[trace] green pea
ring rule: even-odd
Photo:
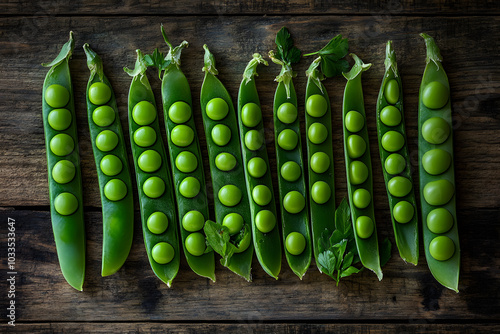
[[[194,210],[190,211],[189,211],[183,216],[182,221],[182,225],[185,230],[189,232],[195,232],[201,230],[203,227],[205,222],[205,218],[201,212]]]
[[[62,86],[57,84],[53,84],[48,87],[45,91],[44,97],[46,102],[50,107],[55,108],[61,108],[67,105],[70,99],[70,95],[69,90]]]
[[[141,127],[135,131],[133,137],[135,144],[142,147],[148,147],[153,145],[156,141],[156,133],[154,129],[148,126],[145,126]]]
[[[148,101],[141,101],[135,105],[132,111],[132,115],[133,119],[137,124],[142,126],[151,124],[156,118],[156,109],[152,103]]]
[[[74,149],[74,142],[72,138],[72,137],[67,134],[63,133],[60,133],[56,135],[50,140],[49,146],[52,153],[58,156],[65,156],[70,154]]]
[[[235,167],[237,163],[236,159],[233,155],[229,153],[224,152],[218,154],[215,159],[215,164],[218,169],[222,171],[231,171]]]
[[[60,184],[64,184],[68,183],[74,179],[76,173],[76,169],[74,165],[71,161],[67,160],[59,160],[54,166],[52,170],[52,177],[56,182]]]
[[[225,185],[219,190],[218,195],[219,201],[224,205],[230,207],[236,206],[241,201],[242,195],[241,191],[237,186],[233,185]]]
[[[450,154],[446,151],[441,149],[433,149],[426,152],[422,157],[422,166],[426,172],[432,175],[438,175],[445,172],[450,167],[452,158]]]
[[[245,135],[244,139],[245,145],[249,150],[254,151],[258,150],[259,149],[263,146],[264,142],[264,137],[262,133],[260,131],[256,130],[249,130]]]
[[[388,103],[392,104],[396,104],[398,102],[400,93],[399,86],[399,85],[396,79],[390,79],[386,84],[384,92],[384,95]]]
[[[348,131],[353,132],[353,133],[358,132],[364,127],[365,121],[365,120],[362,114],[356,111],[352,110],[346,114],[345,119],[345,125]]]
[[[265,185],[258,185],[253,188],[252,193],[252,197],[255,203],[261,206],[264,206],[270,203],[272,199],[272,194],[270,189]]]
[[[363,188],[358,188],[360,189],[355,190],[353,194],[353,203],[357,208],[361,209],[365,209],[370,204],[371,200],[371,195],[369,191]]]
[[[365,153],[366,149],[366,143],[362,137],[358,135],[350,135],[347,139],[347,152],[350,158],[355,159],[360,157]]]
[[[453,216],[447,209],[443,208],[436,208],[429,212],[426,219],[427,226],[432,233],[439,234],[446,233],[451,229],[454,224],[454,220]]]
[[[386,151],[390,152],[394,152],[398,151],[403,147],[405,142],[402,134],[396,131],[387,131],[382,137],[382,141],[381,139],[382,146]]]
[[[160,178],[155,176],[149,178],[144,182],[143,187],[143,191],[145,195],[151,198],[157,198],[161,196],[162,196],[165,191],[165,185],[164,181]]]
[[[147,222],[147,226],[149,231],[155,234],[160,234],[164,233],[167,229],[169,223],[168,218],[165,213],[158,211],[153,213],[148,217]]]
[[[362,162],[360,161],[352,161],[349,167],[349,173],[350,181],[352,185],[358,185],[363,183],[367,180],[368,176],[368,169],[366,165]]]
[[[251,242],[251,238],[252,234],[251,233],[247,233],[244,237],[239,243],[236,250],[235,249],[235,253],[241,253],[245,251],[249,247]]]
[[[423,91],[422,100],[423,104],[428,108],[433,109],[440,109],[445,106],[448,101],[449,97],[449,91],[447,87],[440,82],[434,81],[426,85]]]
[[[67,109],[54,109],[49,113],[48,118],[48,122],[49,124],[54,130],[61,131],[65,130],[70,126],[72,121],[72,117],[71,112]]]
[[[119,179],[111,179],[111,180],[107,182],[104,188],[104,194],[107,199],[111,201],[118,201],[123,199],[127,194],[127,187],[123,181]]]
[[[385,125],[390,126],[396,126],[400,124],[402,119],[402,117],[401,113],[396,107],[388,105],[380,111],[380,119]]]
[[[395,153],[389,155],[386,159],[384,163],[384,165],[386,172],[392,175],[401,174],[399,173],[403,172],[406,167],[406,161],[405,159],[402,155]]]
[[[77,211],[78,207],[78,201],[76,197],[72,194],[68,192],[63,192],[58,195],[54,200],[54,210],[61,215],[67,216],[72,214]]]
[[[221,98],[214,98],[209,101],[206,106],[206,113],[209,118],[215,121],[217,121],[221,120],[225,118],[229,111],[229,107],[225,100]]]
[[[230,236],[231,235],[233,235],[237,233],[243,228],[244,222],[244,221],[241,215],[237,213],[229,213],[223,218],[223,222],[222,225],[228,228]]]
[[[410,180],[408,178],[401,176],[397,176],[392,178],[388,181],[387,186],[388,189],[390,194],[396,197],[403,197],[409,194],[412,188],[412,184]]]
[[[318,204],[322,204],[327,203],[331,196],[331,189],[327,183],[323,181],[318,181],[313,184],[313,185],[311,189],[311,196],[314,201]]]
[[[328,135],[328,131],[326,127],[322,124],[318,122],[312,123],[308,130],[308,139],[314,144],[320,144],[324,142],[327,139]]]
[[[111,90],[109,86],[104,83],[100,82],[95,82],[97,83],[92,84],[88,92],[88,97],[91,103],[95,105],[102,105],[106,103],[110,100],[112,93],[111,95]]]
[[[95,124],[101,127],[105,127],[109,126],[114,122],[115,118],[115,112],[113,108],[109,106],[105,105],[106,106],[102,106],[95,108],[92,114],[92,119]]]
[[[414,215],[414,208],[412,204],[407,201],[400,201],[394,206],[393,211],[393,215],[395,220],[399,223],[403,224],[407,223],[411,221]]]
[[[455,245],[453,241],[449,237],[445,236],[437,236],[430,242],[429,247],[429,252],[433,258],[439,261],[445,261],[451,258],[455,252]]]
[[[281,148],[289,151],[294,149],[297,146],[298,142],[298,138],[297,133],[290,129],[286,129],[282,131],[281,131],[278,137],[278,144]]]
[[[141,170],[145,172],[151,173],[157,171],[160,167],[162,163],[162,160],[160,154],[154,150],[146,150],[139,156],[138,161],[138,165]]]
[[[297,109],[293,104],[286,102],[288,103],[284,103],[278,108],[277,115],[278,118],[282,123],[289,124],[293,123],[297,118],[298,114]]]
[[[256,214],[255,221],[256,226],[259,231],[263,233],[267,233],[271,232],[274,228],[276,224],[276,218],[274,214],[270,211],[268,210],[261,210]]]
[[[100,150],[104,152],[108,152],[114,149],[118,144],[119,139],[115,132],[114,132],[110,130],[105,130],[100,132],[97,136],[95,141],[96,147]]]
[[[439,117],[432,117],[425,121],[422,126],[421,132],[424,139],[431,144],[441,144],[445,142],[448,138],[450,134],[451,130],[449,124],[443,119]]]
[[[298,180],[301,174],[301,169],[299,165],[296,162],[292,161],[288,161],[283,164],[280,170],[280,174],[283,178],[284,179],[289,182],[294,182]]]
[[[171,134],[171,139],[173,144],[180,147],[185,147],[190,145],[193,142],[194,138],[194,132],[192,128],[186,125],[177,125],[172,129]]]
[[[290,191],[284,196],[283,201],[283,206],[286,211],[293,214],[296,214],[300,212],[304,209],[305,205],[305,201],[304,197],[300,192],[296,191]]]
[[[440,206],[445,204],[450,201],[454,194],[454,185],[449,181],[445,179],[440,179],[442,180],[432,181],[427,183],[424,187],[423,192],[424,198],[428,204],[436,206]]]
[[[109,154],[105,156],[101,159],[100,166],[101,171],[107,176],[113,176],[117,175],[121,172],[123,165],[122,166],[122,161],[117,156]]]
[[[253,103],[248,103],[243,106],[241,113],[241,117],[242,123],[246,126],[251,128],[257,126],[260,122],[262,119],[262,115],[260,107],[257,104]]]
[[[187,122],[191,117],[192,112],[191,108],[189,104],[183,101],[177,101],[170,106],[168,113],[168,115],[171,121],[177,124],[181,124]]]
[[[173,247],[168,243],[164,242],[159,242],[152,248],[151,255],[154,261],[158,263],[159,264],[166,264],[172,261],[175,255],[175,251]]]
[[[363,239],[367,239],[368,238],[373,234],[374,230],[374,226],[373,222],[371,218],[367,216],[359,216],[356,220],[355,226],[356,228],[356,232],[359,237]]]
[[[251,159],[250,159],[247,165],[248,171],[251,176],[255,178],[260,178],[264,176],[267,171],[267,165],[264,159],[263,159],[259,157],[255,157]]]
[[[330,165],[330,160],[329,156],[325,153],[320,151],[315,153],[311,156],[310,163],[311,168],[315,173],[320,174],[321,174],[327,171]]]
[[[291,254],[294,255],[299,255],[305,250],[306,244],[306,240],[304,236],[300,233],[298,232],[291,232],[286,238],[286,243],[285,241],[287,251]]]
[[[213,142],[219,146],[224,146],[228,144],[231,138],[231,131],[228,126],[227,126],[223,124],[217,124],[212,128],[211,135]]]
[[[196,197],[199,193],[201,189],[201,185],[199,181],[199,180],[194,177],[187,177],[180,183],[179,187],[179,191],[181,195],[187,198],[192,198]]]
[[[326,99],[321,95],[317,94],[314,94],[309,97],[306,102],[306,110],[309,115],[313,117],[321,117],[327,112],[328,106]]]
[[[196,170],[198,166],[198,160],[197,158],[192,152],[188,151],[181,151],[177,156],[175,160],[175,165],[179,171],[183,172],[184,173],[190,173]]]
[[[187,236],[185,240],[185,246],[187,251],[194,256],[200,256],[204,254],[206,248],[206,244],[205,237],[204,235],[198,232],[194,233],[192,233]]]

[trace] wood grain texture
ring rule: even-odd
[[[337,0],[275,0],[271,1],[261,0],[244,1],[210,0],[199,1],[195,0],[145,1],[120,0],[104,1],[52,1],[46,0],[34,2],[27,0],[19,1],[5,1],[0,4],[0,12],[4,14],[17,15],[93,15],[97,13],[103,15],[182,15],[280,15],[284,13],[291,14],[317,15],[332,14],[353,15],[364,14],[384,16],[389,15],[414,14],[423,15],[470,15],[485,14],[492,15],[500,13],[500,7],[495,0],[480,1],[468,0],[451,1],[447,0],[426,1],[410,0],[372,1],[354,0],[349,1]]]
[[[500,271],[500,248],[496,246],[500,231],[500,225],[491,223],[500,220],[500,210],[461,210],[462,221],[474,221],[474,224],[463,224],[459,226],[462,237],[462,271],[458,294],[439,285],[430,274],[423,258],[417,267],[404,264],[393,248],[393,256],[384,269],[384,278],[380,283],[374,274],[366,270],[360,274],[342,280],[338,287],[328,276],[320,274],[313,263],[301,282],[285,263],[278,282],[264,273],[255,258],[253,264],[253,283],[248,283],[216,263],[216,283],[195,275],[182,257],[180,272],[170,289],[154,276],[147,260],[139,224],[136,224],[133,246],[127,262],[116,274],[105,278],[100,278],[102,228],[100,212],[86,212],[87,232],[87,270],[83,293],[76,292],[64,280],[58,266],[48,212],[36,211],[0,211],[0,221],[7,221],[7,217],[15,218],[18,232],[16,243],[18,280],[16,296],[17,317],[24,322],[61,322],[152,321],[255,321],[354,321],[359,318],[364,321],[435,322],[457,319],[461,322],[500,319],[500,289],[498,282]],[[388,236],[392,227],[388,224],[379,228],[381,236]],[[7,290],[4,279],[0,285],[3,291]],[[0,250],[5,254],[6,243],[2,243]],[[0,272],[6,272],[6,265],[3,261]]]

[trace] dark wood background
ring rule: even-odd
[[[30,332],[171,332],[176,333],[230,331],[236,332],[341,333],[430,332],[500,332],[500,246],[500,98],[500,7],[496,1],[425,1],[397,0],[387,2],[301,0],[208,1],[181,0],[147,3],[136,1],[41,1],[37,3],[23,0],[0,3],[0,292],[1,331]],[[204,138],[199,105],[199,93],[203,77],[203,44],[207,43],[215,55],[220,76],[235,101],[243,69],[254,51],[265,54],[274,47],[274,35],[284,24],[289,28],[297,46],[306,53],[318,50],[331,38],[339,33],[349,38],[351,51],[374,65],[363,77],[373,165],[377,227],[381,238],[393,235],[376,139],[375,104],[383,72],[385,42],[393,39],[403,80],[408,139],[414,170],[414,183],[418,188],[417,157],[417,112],[418,90],[425,63],[425,46],[418,33],[425,32],[435,37],[444,57],[444,66],[449,76],[453,106],[458,219],[462,254],[459,294],[443,288],[432,278],[422,254],[419,266],[405,265],[394,248],[392,258],[384,269],[384,278],[381,282],[369,271],[344,279],[337,288],[332,280],[317,271],[314,261],[302,282],[290,271],[285,260],[278,282],[266,275],[255,258],[253,265],[253,283],[248,283],[217,264],[217,283],[194,275],[183,258],[178,276],[170,289],[155,277],[149,266],[143,244],[138,210],[133,246],[128,261],[117,274],[104,278],[100,276],[102,236],[99,190],[89,136],[84,96],[88,73],[82,46],[86,41],[101,55],[106,73],[115,90],[123,128],[127,129],[127,96],[130,79],[122,70],[123,66],[133,66],[137,47],[147,53],[158,47],[167,51],[159,31],[160,23],[164,24],[169,38],[176,45],[186,38],[191,46],[183,52],[183,69],[191,85],[198,133]],[[74,30],[76,45],[71,66],[74,88],[82,165],[87,236],[87,272],[83,292],[77,292],[65,282],[59,269],[50,223],[44,138],[41,115],[41,89],[47,70],[39,64],[52,60],[67,39],[69,30]],[[346,182],[341,135],[341,103],[345,80],[341,77],[325,81],[332,103],[337,205],[346,194]],[[263,110],[271,164],[275,166],[272,119],[272,103],[278,66],[271,63],[268,68],[260,67],[258,83]],[[16,327],[7,326],[7,219],[16,219]],[[306,79],[304,73],[313,58],[301,60],[295,68],[298,74],[295,81],[302,111]],[[149,76],[160,106],[160,84],[153,69]]]

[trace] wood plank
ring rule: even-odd
[[[282,13],[308,15],[336,14],[347,15],[365,14],[382,16],[408,14],[413,15],[492,15],[500,13],[500,8],[495,1],[479,1],[467,0],[451,1],[447,0],[427,1],[404,0],[390,1],[371,1],[353,0],[349,1],[333,0],[281,0],[267,1],[263,0],[241,1],[201,1],[191,0],[155,1],[151,2],[123,0],[105,1],[74,1],[70,3],[59,1],[38,1],[34,3],[27,0],[13,2],[7,1],[0,3],[0,13],[12,15],[94,15],[98,13],[106,15],[227,15],[259,15],[274,14],[281,15]]]
[[[257,51],[265,54],[273,47],[275,34],[281,26],[288,25],[299,48],[307,52],[319,49],[337,32],[350,38],[350,50],[375,65],[363,76],[374,172],[375,206],[380,210],[379,217],[386,217],[387,199],[378,153],[375,119],[375,104],[383,70],[385,41],[393,38],[403,78],[409,147],[415,169],[413,175],[417,186],[417,111],[418,91],[425,60],[425,46],[417,33],[425,31],[436,37],[445,59],[444,64],[450,79],[455,122],[455,162],[458,200],[457,205],[462,208],[498,208],[500,204],[500,120],[497,113],[500,90],[500,60],[498,56],[500,29],[500,18],[465,17],[455,18],[412,17],[396,16],[383,19],[372,16],[338,17],[334,16],[304,17],[180,17],[173,19],[153,17],[6,17],[0,18],[0,100],[10,102],[0,104],[0,206],[49,206],[44,141],[40,107],[40,93],[46,70],[38,64],[52,59],[66,40],[69,29],[75,30],[76,48],[71,65],[74,86],[83,174],[85,206],[101,207],[88,129],[84,96],[88,73],[81,46],[87,41],[102,56],[106,73],[114,86],[123,126],[127,128],[127,97],[130,79],[122,70],[122,66],[133,66],[136,47],[150,52],[155,47],[165,48],[158,27],[162,21],[171,40],[178,44],[184,38],[190,41],[191,47],[183,52],[183,66],[192,88],[197,129],[205,149],[203,130],[198,100],[203,76],[201,71],[203,54],[202,45],[206,42],[215,54],[221,78],[235,100],[243,70],[252,53]],[[326,81],[333,108],[333,130],[337,204],[346,193],[340,111],[345,80],[341,77]],[[272,104],[278,67],[272,63],[268,68],[261,67],[258,83],[267,133],[269,156],[274,167],[275,158],[272,128]],[[304,73],[312,59],[304,59],[295,67],[298,74],[295,82],[299,96],[304,97],[306,79]],[[155,71],[150,71],[150,78],[160,106],[160,90]],[[298,98],[303,111],[303,98]],[[272,167],[275,181],[277,171]]]
[[[77,333],[140,333],[144,332],[155,333],[187,334],[192,333],[214,333],[218,332],[229,333],[315,333],[319,334],[326,333],[362,334],[367,333],[434,333],[486,333],[492,333],[500,331],[500,325],[478,324],[437,324],[433,323],[405,324],[316,324],[256,323],[252,320],[234,324],[214,323],[201,323],[197,324],[187,323],[133,323],[127,324],[119,323],[46,323],[21,324],[8,330],[13,333],[58,333],[62,332]]]
[[[275,321],[310,322],[351,321],[375,322],[386,321],[414,324],[432,324],[441,322],[496,321],[500,318],[500,287],[497,282],[500,272],[500,249],[498,245],[500,212],[498,208],[494,210],[484,209],[459,210],[459,217],[470,224],[460,224],[462,255],[462,268],[458,294],[439,285],[432,277],[423,258],[417,266],[405,265],[393,248],[393,257],[384,268],[384,279],[379,283],[375,275],[369,271],[342,280],[338,287],[325,275],[320,274],[313,264],[301,282],[284,263],[278,282],[266,275],[254,258],[253,267],[253,282],[249,283],[219,265],[216,269],[217,282],[213,283],[192,273],[182,256],[180,273],[170,289],[154,276],[149,266],[143,244],[139,224],[136,224],[134,243],[128,260],[118,273],[106,278],[100,278],[102,237],[100,212],[86,212],[87,244],[87,271],[83,292],[77,292],[64,281],[58,266],[48,212],[34,211],[0,210],[0,222],[6,222],[8,217],[16,219],[17,278],[16,287],[16,315],[19,322],[148,322],[152,321],[183,322],[195,321],[251,323]],[[379,230],[381,237],[392,235],[390,224],[380,224]],[[6,234],[1,234],[0,253],[6,254]],[[6,261],[1,261],[0,272],[7,272]],[[6,280],[1,280],[0,285],[1,291],[7,291]],[[5,308],[6,299],[1,300],[0,307]]]

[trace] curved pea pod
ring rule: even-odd
[[[215,281],[215,269],[214,252],[210,249],[201,250],[206,247],[203,225],[209,216],[208,204],[203,166],[203,162],[193,114],[191,93],[189,83],[180,68],[180,58],[181,50],[188,45],[185,41],[175,48],[169,43],[162,26],[162,32],[170,49],[169,53],[166,58],[172,61],[165,70],[162,80],[162,96],[164,116],[169,148],[171,166],[177,201],[177,205],[182,244],[185,256],[189,266],[197,274]],[[175,144],[172,137],[178,129],[178,125],[184,125],[192,129],[193,135],[192,141],[189,145],[182,147]],[[200,186],[199,192],[193,197],[187,197],[180,190],[182,183],[188,177],[196,179]],[[196,236],[203,243],[197,247],[187,249],[186,242],[196,240]],[[189,223],[190,218],[201,215],[201,225]],[[194,158],[195,162],[189,161],[183,162],[190,159],[186,157]],[[182,224],[183,219],[189,231]]]
[[[383,276],[381,268],[374,212],[372,170],[363,94],[361,77],[362,73],[370,68],[372,64],[364,64],[355,54],[351,54],[355,61],[355,66],[347,73],[343,73],[347,81],[344,93],[343,106],[343,121],[344,143],[348,192],[354,233],[359,256],[363,266],[373,271],[380,281]],[[358,202],[358,198],[363,199]]]
[[[314,79],[318,75],[315,69],[312,73],[308,71],[308,79],[306,89],[306,111],[305,115],[307,136],[308,176],[309,198],[314,255],[318,269],[322,272],[318,257],[320,254],[320,241],[323,233],[330,236],[335,228],[335,198],[334,175],[334,165],[332,141],[332,126],[330,101],[325,87],[320,80]]]
[[[87,58],[87,62],[90,72],[86,95],[88,119],[90,134],[97,172],[101,197],[103,221],[103,242],[102,265],[102,276],[107,276],[113,274],[121,268],[129,254],[132,245],[134,222],[134,207],[132,191],[132,184],[123,134],[114,93],[109,81],[103,72],[103,66],[100,58],[87,44],[83,45]]]
[[[48,173],[48,181],[50,197],[50,205],[52,225],[60,267],[66,281],[75,289],[82,291],[85,273],[85,229],[83,212],[81,170],[74,103],[73,89],[69,67],[69,59],[72,54],[74,46],[73,33],[70,31],[70,38],[63,46],[58,56],[52,62],[41,65],[50,68],[44,80],[42,100],[43,121],[45,137]]]
[[[420,190],[424,247],[427,262],[431,272],[438,282],[450,289],[458,292],[458,287],[460,263],[460,249],[457,224],[455,187],[453,157],[452,120],[452,112],[449,94],[450,87],[446,73],[441,65],[442,57],[438,48],[433,38],[425,34],[420,34],[425,40],[427,51],[426,65],[420,88],[418,121],[419,137],[418,142]]]
[[[214,250],[222,256],[221,263],[235,273],[251,282],[251,266],[254,249],[251,232],[251,213],[248,195],[246,189],[245,174],[239,140],[236,115],[231,98],[225,87],[216,76],[218,72],[215,66],[215,59],[205,44],[204,69],[205,75],[201,90],[200,99],[204,126],[208,150],[214,198],[216,222],[207,221],[204,230],[207,236],[207,241]],[[231,169],[223,167],[216,162],[218,156],[229,152],[235,162]]]
[[[140,206],[143,235],[146,249],[151,266],[156,276],[170,287],[178,272],[180,261],[180,250],[178,240],[176,206],[170,170],[164,145],[161,136],[154,95],[146,74],[146,66],[143,61],[143,54],[137,49],[137,59],[134,70],[124,69],[132,78],[128,99],[128,107],[129,129],[137,183],[138,195]],[[147,121],[140,121],[134,111],[140,102],[140,109],[151,111],[144,114],[154,115]],[[141,157],[149,155],[154,157],[143,162]],[[142,112],[138,112],[140,118],[142,119]]]
[[[256,69],[259,63],[267,64],[260,54],[256,53],[248,64],[244,72],[238,95],[238,119],[243,165],[245,170],[246,186],[250,203],[252,222],[252,234],[255,251],[260,264],[266,273],[277,279],[281,268],[281,244],[278,225],[272,179],[265,141],[260,101],[255,81]],[[260,162],[263,168],[257,167]]]
[[[376,109],[378,142],[383,173],[387,191],[392,222],[396,243],[401,257],[404,261],[417,265],[419,256],[418,223],[417,207],[410,167],[410,157],[407,144],[403,106],[403,94],[401,77],[397,68],[396,56],[392,46],[392,41],[388,41],[386,50],[385,71],[378,97]],[[392,143],[387,143],[393,134],[392,130],[402,135],[395,140],[401,139],[405,142],[399,150],[388,150],[384,147]]]

